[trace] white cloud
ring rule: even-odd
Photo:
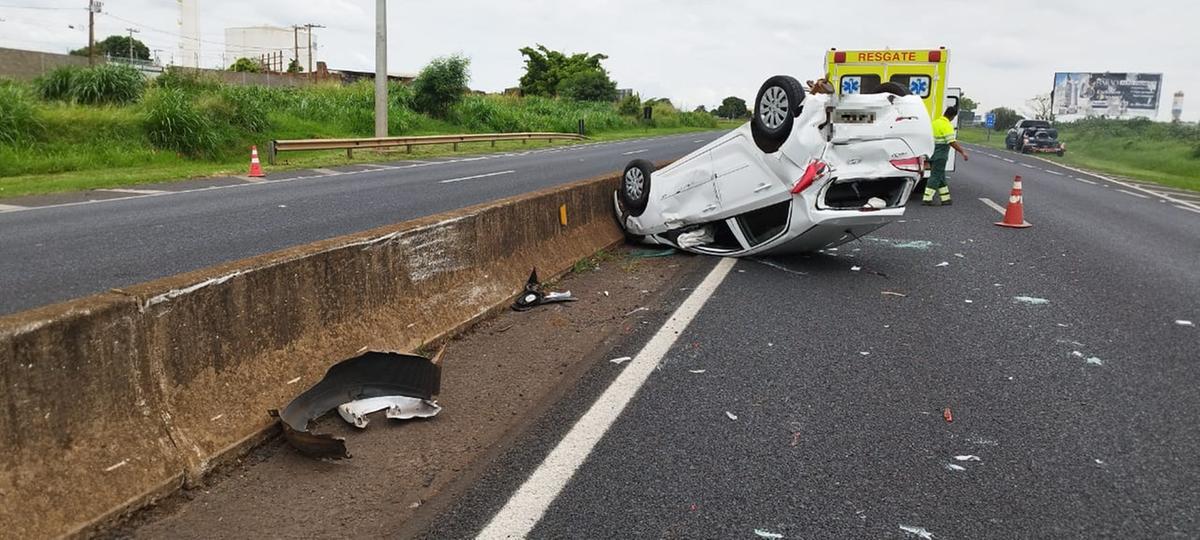
[[[580,3],[545,0],[423,2],[389,1],[389,59],[391,72],[415,72],[432,57],[460,51],[472,58],[473,87],[494,92],[515,85],[523,69],[518,48],[536,43],[571,52],[603,52],[611,58],[605,63],[622,87],[632,87],[645,97],[669,97],[677,104],[714,106],[727,94],[749,99],[767,76],[783,72],[805,80],[821,73],[823,53],[829,48],[922,48],[943,45],[952,50],[950,81],[988,108],[1003,105],[1021,109],[1027,97],[1049,91],[1054,71],[1136,71],[1165,73],[1160,118],[1169,118],[1170,95],[1181,89],[1190,95],[1184,118],[1200,119],[1200,36],[1193,23],[1200,19],[1200,4],[1181,0],[1116,4],[1080,1],[1013,0],[980,2],[881,1],[805,2],[780,0],[731,3],[712,0],[594,0]],[[329,27],[315,32],[321,46],[317,56],[334,68],[373,70],[374,2],[369,0],[285,1],[199,0],[205,66],[233,62],[221,56],[224,27],[316,23]],[[80,47],[86,38],[86,10],[23,10],[0,7],[0,46],[59,51]],[[170,0],[110,0],[98,20],[98,37],[121,32],[130,25],[143,29],[138,36],[168,59],[177,44],[177,8]],[[12,0],[11,4],[75,8],[81,0]]]

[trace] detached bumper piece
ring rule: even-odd
[[[386,408],[388,417],[400,419],[432,417],[441,410],[432,400],[440,388],[440,367],[427,358],[415,355],[392,353],[369,352],[360,356],[340,362],[329,369],[322,380],[292,400],[282,411],[270,411],[271,415],[280,418],[284,435],[290,444],[302,453],[315,458],[341,459],[351,457],[342,438],[307,431],[309,423],[332,409],[337,408],[342,418],[360,428],[366,427],[366,415]]]
[[[525,286],[524,290],[511,307],[515,311],[526,311],[540,305],[552,303],[575,301],[579,299],[572,296],[571,291],[561,292],[544,292],[536,273],[536,268],[534,268]]]

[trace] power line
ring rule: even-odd
[[[5,5],[0,4],[0,8],[9,9],[41,10],[86,10],[89,8],[73,7],[62,7],[40,6]]]

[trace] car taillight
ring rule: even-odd
[[[827,166],[824,162],[813,160],[808,166],[800,179],[799,179],[791,190],[791,194],[798,194],[811,185],[826,172]]]
[[[842,51],[836,51],[834,54],[834,63],[845,63],[847,57],[846,52]]]
[[[898,169],[913,172],[921,172],[923,169],[923,158],[919,156],[908,158],[891,160],[890,163]]]
[[[936,50],[932,51],[929,51],[928,56],[928,61],[936,63],[941,61],[942,53],[940,50]]]

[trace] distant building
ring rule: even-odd
[[[617,99],[622,100],[631,96],[635,94],[633,89],[626,88],[624,89],[617,89]]]
[[[1181,91],[1177,91],[1174,95],[1171,113],[1172,115],[1172,119],[1177,122],[1181,120],[1183,107],[1184,93]]]
[[[276,71],[284,71],[291,60],[296,59],[303,71],[307,71],[310,65],[308,43],[310,30],[303,27],[298,28],[267,26],[225,28],[225,67],[243,57],[258,61],[264,58],[273,56],[280,60],[274,60],[269,67]],[[318,42],[314,34],[312,44],[314,57],[318,46]]]
[[[199,25],[198,0],[176,0],[180,11],[179,24],[179,64],[185,67],[198,68],[201,63],[201,46]]]

